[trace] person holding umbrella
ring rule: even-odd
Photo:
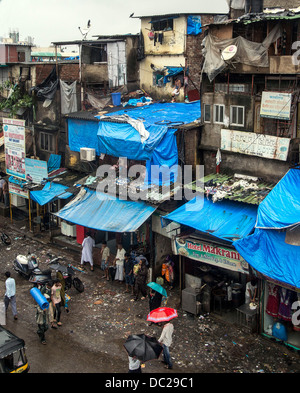
[[[124,344],[124,348],[126,349],[128,355],[129,363],[129,373],[141,373],[141,361],[144,362],[154,359],[158,359],[162,351],[162,347],[159,343],[156,338],[148,336],[144,334],[133,334],[129,336]]]
[[[165,289],[160,285],[154,282],[151,282],[146,285],[151,288],[149,294],[149,306],[150,312],[160,307],[161,305],[162,299],[163,297],[167,297],[167,293]],[[149,325],[150,327],[153,323],[154,322],[150,321]],[[157,324],[160,326],[160,323]]]
[[[178,317],[177,310],[172,308],[164,307],[160,307],[150,312],[147,317],[147,320],[157,323],[159,322],[163,322],[165,323],[160,337],[157,341],[162,345],[163,349],[164,363],[166,363],[165,368],[169,369],[173,369],[173,366],[170,354],[169,349],[172,343],[172,337],[174,330],[173,324],[169,322],[172,319]]]

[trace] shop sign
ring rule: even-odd
[[[290,139],[288,138],[282,138],[274,136],[254,133],[250,132],[235,131],[226,129],[221,129],[221,149],[234,152],[266,158],[286,161],[289,149]]]
[[[18,185],[14,183],[9,182],[9,192],[10,194],[14,194],[27,199],[29,198],[29,193],[28,191],[23,189]]]
[[[25,121],[16,119],[7,119],[3,118],[3,126],[4,138],[5,152],[6,174],[14,176],[18,178],[25,179]]]
[[[44,180],[48,178],[48,171],[47,162],[45,161],[37,160],[35,159],[25,158],[26,178],[26,180],[31,181],[34,183],[40,183]]]
[[[261,105],[260,116],[263,117],[278,119],[283,120],[290,120],[291,103],[292,97],[291,93],[267,92],[265,90],[262,94]]]
[[[248,274],[249,272],[249,265],[241,256],[236,250],[228,248],[221,246],[217,246],[209,243],[180,238],[174,238],[173,251],[176,255],[181,255],[187,257],[191,259],[196,260],[216,266],[230,270]]]

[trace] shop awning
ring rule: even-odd
[[[299,225],[300,221],[300,168],[298,169],[290,169],[261,203],[258,210],[256,227],[263,229],[282,229],[294,226]]]
[[[256,229],[253,235],[235,242],[233,244],[236,249],[247,262],[255,269],[264,275],[272,279],[288,284],[297,288],[300,288],[300,246],[287,244],[285,241],[286,231],[266,230]]]
[[[249,235],[254,228],[257,212],[257,207],[241,203],[229,201],[226,200],[214,203],[210,200],[204,197],[203,198],[197,197],[183,205],[171,213],[161,218],[162,226],[166,226],[172,221],[185,225],[205,233],[227,241],[233,241]]]
[[[121,200],[115,197],[99,192],[83,188],[79,194],[55,215],[64,220],[93,229],[114,232],[134,232],[148,219],[155,210],[155,208],[141,201],[133,201]]]
[[[58,199],[67,199],[73,195],[72,193],[65,191],[69,188],[68,187],[61,184],[58,184],[54,182],[47,182],[42,190],[36,191],[30,191],[30,198],[41,206],[54,201]]]

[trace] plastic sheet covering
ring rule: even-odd
[[[190,123],[200,118],[201,113],[199,100],[189,104],[183,103],[176,103],[154,104],[120,111],[109,114],[109,122],[102,119],[99,123],[98,138],[99,143],[98,148],[100,153],[108,154],[117,157],[125,157],[136,160],[147,160],[147,168],[151,165],[165,166],[170,168],[178,164],[178,155],[175,132],[176,126],[184,124]],[[122,116],[124,113],[134,120],[142,120],[146,131],[149,132],[149,137],[143,141],[139,132],[128,123],[121,123],[113,122],[115,114],[118,121],[118,116]],[[147,183],[162,184],[155,177],[151,179],[151,173],[148,172]]]
[[[268,277],[296,287],[300,289],[300,246],[291,245],[286,243],[285,242],[286,231],[266,230],[256,229],[253,235],[251,235],[245,238],[234,242],[233,244],[236,249],[247,262],[256,270]]]
[[[98,144],[98,139],[97,135],[98,129],[98,121],[89,121],[85,120],[75,119],[68,118],[68,134],[69,146],[71,151],[80,152],[80,148],[93,148],[96,150],[96,154],[100,155]]]
[[[231,39],[221,40],[209,34],[204,39],[202,43],[204,47],[203,54],[205,58],[203,66],[203,70],[207,75],[210,81],[211,81],[228,66],[229,61],[225,62],[222,58],[221,53],[225,48],[231,45],[237,46],[237,52],[232,61],[235,63],[240,63],[257,67],[268,67],[269,65],[268,49],[271,44],[281,37],[282,31],[281,25],[277,24],[271,31],[262,43],[258,43],[247,40],[241,36]]]
[[[55,215],[67,221],[93,229],[114,232],[134,232],[148,219],[155,210],[155,208],[141,201],[124,201],[110,195],[86,189],[71,201]]]
[[[56,93],[59,81],[57,78],[56,69],[55,65],[51,72],[45,80],[39,85],[32,88],[31,90],[35,92],[38,99],[41,100],[47,100],[52,101]]]
[[[77,111],[77,105],[76,86],[76,81],[75,81],[69,85],[65,82],[61,80],[60,81],[61,102],[61,113],[64,114],[75,112]]]
[[[290,169],[287,173],[277,184],[267,196],[259,205],[256,227],[258,228],[271,229],[282,229],[294,226],[300,224],[300,169]]]
[[[225,201],[214,203],[210,200],[199,196],[188,202],[166,216],[161,217],[162,227],[166,226],[172,221],[185,225],[205,233],[227,241],[233,241],[237,239],[240,239],[248,235],[253,231],[255,223],[257,211],[257,208],[251,205],[229,201]]]
[[[66,199],[72,196],[73,194],[69,192],[65,192],[68,187],[54,182],[47,182],[43,189],[38,191],[30,191],[30,198],[41,206],[54,201],[58,199]]]
[[[187,34],[190,35],[197,35],[201,33],[202,32],[201,17],[200,15],[189,15],[187,19]]]

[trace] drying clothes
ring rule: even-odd
[[[280,296],[280,303],[278,313],[278,317],[283,320],[287,321],[291,321],[291,314],[292,292],[289,290],[284,288],[280,288],[279,294]]]
[[[279,302],[279,288],[277,285],[270,283],[268,283],[268,298],[266,310],[266,313],[271,316],[275,318],[278,316]]]
[[[77,111],[77,106],[76,87],[76,81],[69,85],[65,82],[61,80],[60,81],[61,101],[61,113],[64,114],[72,113]]]

